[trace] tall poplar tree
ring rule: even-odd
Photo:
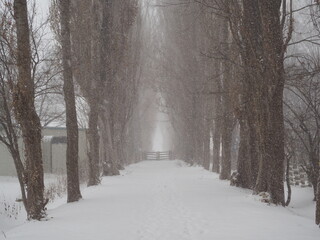
[[[45,208],[46,202],[44,199],[44,189],[43,168],[41,144],[41,125],[39,117],[36,112],[34,103],[35,93],[35,88],[31,73],[31,59],[30,32],[28,20],[27,0],[14,0],[14,16],[16,24],[17,44],[17,54],[18,76],[17,84],[14,87],[14,95],[13,99],[14,110],[16,118],[20,125],[25,149],[26,167],[25,174],[27,189],[27,202],[26,207],[28,218],[39,220],[45,216]]]
[[[63,84],[64,95],[66,106],[66,115],[67,137],[67,151],[66,155],[67,177],[67,184],[68,202],[73,202],[78,201],[81,197],[80,189],[79,184],[78,157],[78,127],[75,100],[74,86],[73,81],[73,75],[71,63],[71,51],[70,28],[70,0],[59,0],[60,13],[61,33],[62,59],[64,86]]]

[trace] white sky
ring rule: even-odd
[[[48,13],[50,2],[50,0],[34,0],[36,3],[36,5],[38,9],[37,13],[41,16],[45,17]]]

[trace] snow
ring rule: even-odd
[[[168,114],[164,112],[158,111],[156,114],[155,123],[152,141],[152,151],[170,151],[172,147],[173,144],[171,140],[172,138],[171,134],[173,131],[172,126],[170,122]],[[162,101],[164,101],[159,95],[158,98],[162,99]],[[164,102],[163,105],[165,105]]]
[[[4,232],[13,227],[21,224],[25,222],[26,216],[23,206],[22,202],[16,202],[16,199],[21,197],[19,186],[17,178],[13,177],[0,177],[0,238],[2,240],[1,231],[5,231]]]
[[[12,228],[20,225],[26,222],[27,216],[22,202],[17,202],[16,200],[21,198],[21,194],[19,185],[18,181],[16,177],[8,177],[0,176],[0,239],[2,239],[1,232],[5,232]],[[48,207],[50,209],[54,208],[63,204],[66,202],[65,189],[66,176],[64,175],[45,174],[45,184],[46,192],[51,189],[51,195],[46,194],[50,199],[50,203]],[[51,200],[55,200],[53,203]]]
[[[153,151],[163,151],[163,137],[161,129],[159,124],[157,124],[154,135],[153,142]]]
[[[76,203],[68,204],[57,204],[48,210],[49,217],[47,221],[37,222],[36,221],[21,223],[5,231],[6,239],[22,240],[55,240],[59,239],[78,240],[99,239],[122,240],[191,240],[234,239],[241,240],[298,239],[310,240],[319,239],[320,230],[314,223],[314,210],[315,206],[312,200],[312,190],[308,188],[293,188],[293,198],[292,205],[287,208],[269,205],[260,202],[257,196],[252,196],[250,191],[229,186],[229,181],[220,181],[217,175],[198,167],[189,167],[183,161],[145,161],[127,167],[120,176],[104,178],[101,185],[84,189],[82,193],[84,199]],[[0,222],[0,228],[4,226]]]
[[[35,0],[36,6],[38,10],[38,14],[42,16],[40,17],[46,17],[49,13],[50,0]]]

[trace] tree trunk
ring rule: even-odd
[[[258,133],[259,122],[258,111],[260,106],[257,103],[260,98],[258,85],[261,80],[260,67],[260,60],[263,52],[262,45],[262,34],[259,5],[257,1],[253,0],[243,0],[243,24],[240,28],[240,30],[244,47],[241,52],[244,66],[243,79],[241,86],[241,105],[239,110],[240,114],[240,127],[242,131],[241,135],[246,138],[240,140],[238,169],[239,177],[239,186],[247,188],[253,188],[256,184],[259,168],[259,152],[261,143]]]
[[[216,116],[215,119],[214,123],[213,142],[213,164],[212,171],[216,173],[219,173],[220,171],[220,160],[221,134],[221,123],[220,116]],[[217,113],[220,110],[216,110]],[[217,103],[215,104],[219,104],[221,103]]]
[[[247,94],[252,89],[247,86],[243,93],[243,98],[242,102],[244,103],[242,109],[238,113],[238,120],[240,124],[240,139],[238,157],[237,170],[238,176],[236,185],[244,188],[253,189],[256,183],[259,168],[258,163],[258,151],[257,146],[259,143],[257,137],[257,131],[255,126],[257,119],[255,115],[256,110],[255,110],[253,102],[253,94]]]
[[[250,160],[249,165],[250,163],[251,172],[250,176],[251,180],[251,185],[252,189],[254,187],[257,180],[258,173],[259,169],[259,159],[258,155],[259,149],[259,141],[257,133],[257,130],[255,125],[257,120],[255,119],[257,118],[256,113],[253,106],[253,102],[249,104],[252,105],[248,108],[252,110],[251,112],[247,112],[247,117],[249,133],[249,139],[248,146],[250,157],[248,160]]]
[[[220,179],[225,180],[230,179],[231,171],[231,155],[232,133],[233,127],[232,116],[233,108],[231,98],[231,91],[232,71],[232,67],[229,60],[225,60],[221,62],[222,68],[222,96],[221,100],[223,108],[223,117],[222,122],[223,122],[221,138],[222,140],[222,149],[221,166]],[[223,54],[229,58],[231,58],[231,50],[229,38],[229,25],[227,19],[223,19],[221,29],[221,41]]]
[[[283,63],[284,59],[282,30],[280,24],[280,12],[281,0],[274,1],[262,0],[259,4],[262,25],[264,54],[263,59],[262,83],[260,84],[261,90],[261,104],[259,109],[260,115],[261,142],[262,152],[260,163],[259,179],[266,177],[263,181],[266,181],[271,203],[285,205],[284,194],[284,162],[285,158],[284,147],[284,130],[283,107],[284,72],[284,67]],[[257,188],[256,190],[261,190]]]
[[[111,127],[109,114],[106,113],[106,116],[101,116],[104,130],[105,138],[105,142],[106,146],[105,147],[107,151],[106,156],[106,160],[103,164],[103,174],[106,176],[110,176],[119,175],[120,173],[116,166],[117,152],[115,148],[114,150]]]
[[[6,145],[13,159],[21,191],[22,199],[25,209],[27,209],[27,203],[26,186],[24,181],[25,179],[25,168],[23,164],[19,150],[18,140],[16,128],[12,120],[13,120],[11,113],[11,109],[8,102],[9,97],[6,90],[4,79],[1,76],[1,85],[0,83],[1,89],[2,100],[1,104],[3,108],[3,113],[1,113],[1,115],[3,114],[3,118],[0,126],[1,126],[3,122],[6,126],[7,130],[6,130],[4,135],[6,139]]]
[[[207,170],[211,169],[210,168],[210,122],[207,118],[205,121],[205,126],[203,140],[204,144],[203,148],[204,154],[203,167]]]
[[[313,188],[314,195],[314,199],[316,202],[317,191],[317,187],[319,175],[320,166],[319,161],[319,156],[315,150],[317,148],[313,145],[315,144],[310,144],[310,148],[311,150],[309,154],[309,157],[311,165],[308,170],[307,173],[310,180],[312,184]]]
[[[230,179],[231,171],[231,153],[232,133],[232,129],[228,123],[225,123],[225,124],[222,130],[222,151],[221,166],[221,170],[219,178],[222,180],[225,180]]]
[[[283,112],[282,106],[283,102],[284,74],[284,50],[282,32],[280,24],[280,12],[281,0],[273,1],[263,0],[259,1],[251,0],[242,0],[243,8],[242,25],[234,24],[240,27],[241,41],[244,43],[241,49],[241,53],[245,68],[243,96],[249,101],[245,104],[248,108],[247,115],[250,138],[251,174],[256,178],[255,193],[268,191],[270,195],[272,203],[279,204],[284,204],[284,188],[283,184],[284,170],[284,135]],[[257,159],[259,159],[259,165],[258,175],[255,176],[256,173]],[[257,142],[257,147],[251,144]],[[256,150],[258,154],[254,157]]]
[[[88,155],[89,159],[89,177],[88,186],[92,186],[97,185],[100,183],[100,169],[99,142],[98,122],[99,116],[98,103],[94,102],[90,102],[89,123],[89,127],[87,136],[88,136],[89,147],[89,151]]]
[[[268,174],[268,191],[271,197],[271,201],[276,204],[280,204],[285,205],[284,186],[284,164],[285,160],[284,145],[284,129],[283,106],[283,87],[280,86],[281,90],[274,95],[272,102],[270,116],[271,120],[271,124],[269,126],[269,130],[272,134],[268,140],[268,152],[267,156],[272,156],[267,160],[268,164],[267,166]],[[284,82],[283,78],[282,81]]]
[[[27,211],[27,200],[26,187],[24,181],[25,175],[25,171],[20,155],[19,148],[15,148],[17,149],[10,149],[10,151],[12,158],[13,158],[16,170],[19,183],[22,197],[22,200],[25,208]],[[18,144],[15,145],[18,146]]]
[[[267,192],[268,190],[268,162],[267,141],[270,134],[268,126],[269,124],[268,119],[268,105],[267,100],[268,96],[266,96],[265,91],[262,90],[261,96],[259,96],[259,99],[255,99],[258,103],[254,110],[258,112],[258,118],[255,123],[255,127],[257,131],[258,135],[258,141],[259,145],[258,150],[258,154],[259,164],[257,180],[255,185],[254,192],[257,194],[261,192]]]
[[[26,0],[14,0],[14,15],[16,23],[17,37],[17,54],[18,76],[18,81],[14,91],[14,109],[17,120],[21,126],[21,127],[25,150],[26,164],[26,169],[25,173],[27,189],[27,209],[28,218],[39,220],[45,216],[45,208],[46,202],[43,195],[44,191],[43,166],[41,144],[41,125],[40,120],[36,112],[34,104],[34,84],[31,75],[31,63],[30,34],[28,20],[27,4]]]
[[[250,151],[250,136],[248,123],[241,115],[239,119],[240,127],[240,139],[237,166],[237,172],[238,174],[235,185],[239,187],[251,189],[253,185],[253,183],[251,180],[251,161],[252,161]],[[242,115],[247,115],[247,113],[246,113]]]
[[[316,224],[319,225],[320,225],[320,172],[319,170],[319,175],[317,187],[317,194],[316,209]]]
[[[290,158],[292,158],[288,156],[286,159],[286,182],[288,191],[287,198],[285,205],[285,206],[289,206],[289,205],[291,201],[292,189],[291,190],[290,175],[289,177],[290,171]]]
[[[59,4],[60,8],[61,34],[62,59],[63,71],[64,85],[63,85],[65,104],[66,102],[66,116],[67,138],[66,163],[67,171],[67,191],[68,197],[67,202],[73,202],[78,201],[81,197],[79,182],[78,155],[78,129],[77,116],[75,102],[75,97],[73,79],[73,75],[71,63],[71,51],[70,28],[70,0],[60,0]]]
[[[218,173],[220,172],[220,157],[221,139],[222,119],[222,110],[221,95],[216,93],[215,98],[214,122],[213,141],[213,166],[212,171]],[[220,79],[217,79],[217,92],[221,92],[222,90]],[[218,63],[216,66],[218,67]]]

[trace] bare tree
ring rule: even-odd
[[[88,134],[89,150],[88,154],[89,160],[89,181],[88,185],[97,185],[100,181],[100,165],[103,165],[105,175],[110,175],[119,174],[118,170],[124,163],[124,143],[128,137],[124,136],[128,129],[128,124],[132,115],[132,107],[136,101],[134,101],[137,92],[136,75],[138,67],[132,67],[137,65],[132,62],[131,56],[139,56],[134,52],[139,49],[139,45],[133,52],[130,45],[134,44],[134,36],[131,31],[136,19],[137,9],[137,2],[133,0],[129,0],[124,2],[106,1],[92,1],[89,9],[86,1],[76,1],[73,7],[74,11],[72,25],[73,55],[75,78],[80,85],[81,91],[87,102],[90,108],[88,126]]]
[[[28,218],[40,220],[45,214],[45,208],[46,202],[43,195],[44,190],[43,171],[41,141],[41,127],[40,120],[36,112],[34,104],[34,83],[31,76],[31,61],[30,38],[27,4],[25,0],[14,0],[14,15],[16,24],[17,36],[17,53],[18,79],[17,83],[14,87],[14,94],[13,101],[15,116],[21,127],[24,142],[26,162],[25,179],[27,187],[27,208]]]
[[[15,76],[15,68],[13,67],[14,57],[13,50],[9,44],[14,34],[14,27],[11,20],[10,9],[4,7],[0,9],[1,17],[1,24],[2,28],[0,35],[0,60],[1,64],[0,73],[0,94],[1,98],[0,103],[0,141],[7,146],[8,149],[12,156],[15,166],[20,186],[22,197],[23,202],[26,210],[27,208],[26,187],[24,182],[25,176],[24,177],[25,169],[19,152],[18,139],[19,133],[17,125],[13,119],[12,98],[11,90],[10,85],[12,86],[14,81],[13,79]]]
[[[231,147],[232,141],[233,119],[233,109],[231,96],[232,76],[232,65],[230,61],[231,57],[231,41],[229,29],[229,25],[227,19],[223,19],[221,28],[221,43],[223,50],[222,49],[223,54],[228,57],[222,63],[222,76],[223,74],[222,83],[222,88],[223,94],[221,95],[222,99],[221,98],[223,109],[223,116],[222,120],[223,124],[222,131],[222,153],[221,166],[220,179],[230,179],[231,171]],[[229,7],[227,4],[227,8]]]
[[[70,0],[60,0],[59,2],[61,22],[61,42],[62,58],[64,85],[63,89],[66,106],[66,115],[67,137],[67,151],[66,155],[67,177],[67,182],[68,202],[73,202],[78,201],[81,197],[79,182],[78,158],[78,128],[77,115],[75,101],[75,94],[74,89],[72,68],[71,61],[71,51],[70,28]]]

